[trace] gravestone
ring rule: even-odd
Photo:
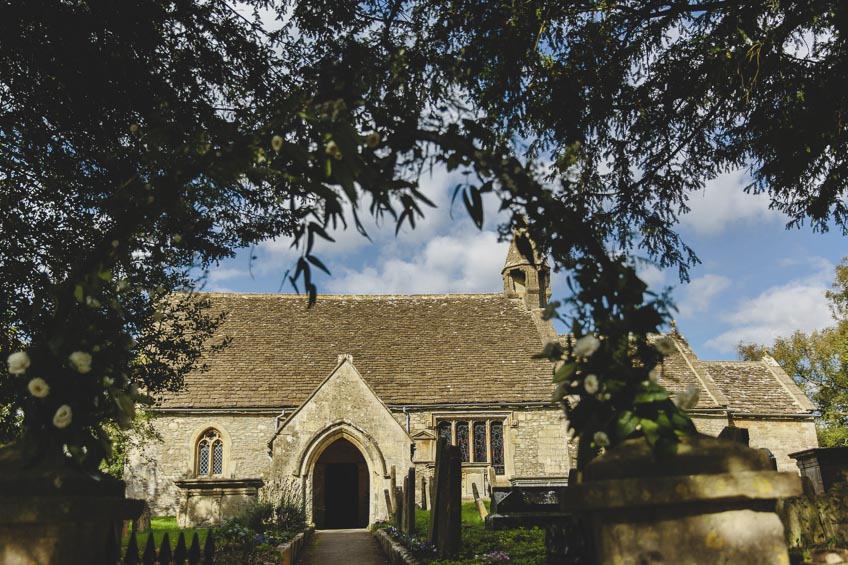
[[[461,452],[458,446],[449,445],[444,438],[440,438],[437,445],[435,466],[434,487],[430,519],[430,525],[428,539],[436,548],[438,555],[443,558],[453,555],[458,552],[461,546],[461,465],[462,459]]]

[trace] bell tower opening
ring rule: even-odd
[[[367,527],[369,520],[369,502],[370,484],[368,466],[360,450],[348,440],[339,438],[326,448],[319,458],[315,465],[313,477],[313,518],[318,529],[342,529]]]
[[[539,254],[533,241],[528,239],[524,232],[516,231],[510,245],[502,273],[504,285],[504,293],[506,297],[521,299],[528,309],[544,308],[550,300],[551,292],[549,281],[549,267],[544,257]],[[527,257],[520,251],[517,242],[517,238],[525,238],[525,247],[529,246],[534,257]]]

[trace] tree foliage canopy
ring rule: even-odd
[[[845,307],[848,302],[848,257],[836,269],[836,279],[831,290],[827,294],[836,322],[835,326],[807,333],[796,331],[789,336],[777,338],[770,347],[757,344],[740,343],[737,348],[740,357],[747,360],[759,360],[766,354],[771,355],[815,403],[821,414],[818,427],[819,440],[822,446],[848,446],[848,312]]]
[[[130,418],[137,384],[151,392],[178,387],[216,325],[188,293],[172,298],[173,291],[193,289],[193,268],[206,268],[243,246],[277,236],[293,236],[302,252],[290,280],[315,298],[312,268],[326,269],[312,251],[314,242],[344,218],[343,203],[352,203],[355,228],[364,232],[358,216],[364,213],[414,227],[428,201],[418,190],[419,173],[436,163],[466,174],[454,193],[481,226],[483,194],[494,191],[513,218],[526,217],[530,235],[560,268],[595,260],[597,275],[617,281],[622,272],[607,253],[641,251],[665,265],[685,269],[697,259],[673,227],[692,193],[722,170],[750,165],[754,190],[768,190],[774,206],[823,230],[831,220],[845,229],[846,5],[838,2],[586,2],[482,3],[465,0],[247,1],[236,6],[214,0],[124,1],[36,0],[0,9],[0,354],[26,348],[33,362],[26,375],[47,379],[51,394],[42,398],[26,392],[29,377],[2,384],[26,416],[25,429],[96,465],[106,445],[100,422]],[[93,355],[92,371],[81,372],[68,359],[76,350]],[[50,418],[63,406],[76,416],[59,430]],[[273,31],[262,20],[269,13],[280,19]]]

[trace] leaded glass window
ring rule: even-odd
[[[212,474],[218,475],[222,474],[223,470],[223,445],[220,439],[213,441],[213,457]]]
[[[456,443],[459,447],[461,452],[462,462],[470,462],[469,451],[469,423],[464,421],[456,423]]]
[[[475,462],[484,462],[488,461],[486,442],[486,422],[482,421],[475,421],[473,424],[473,449]]]
[[[438,437],[460,448],[462,462],[489,463],[497,475],[505,475],[504,424],[504,419],[476,418],[471,417],[466,420],[459,419],[455,420],[438,420],[436,427]]]
[[[445,439],[449,444],[453,444],[452,429],[452,423],[449,421],[441,421],[438,425],[438,432],[439,438]]]
[[[492,421],[490,426],[491,446],[491,463],[497,475],[501,475],[505,474],[504,457],[503,422],[496,422]]]
[[[207,475],[209,472],[209,447],[208,443],[202,442],[199,448],[198,474],[203,475]]]
[[[197,475],[202,476],[219,475],[223,474],[223,443],[220,433],[214,429],[210,429],[203,434],[198,442],[197,449]]]

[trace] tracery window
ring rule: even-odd
[[[213,427],[202,434],[197,444],[196,467],[196,472],[197,476],[214,476],[223,474],[223,461],[224,457],[223,442],[220,432]]]
[[[456,422],[456,443],[459,447],[461,452],[462,462],[470,462],[469,433],[469,422]]]
[[[504,459],[503,422],[492,422],[490,429],[490,433],[491,463],[497,475],[505,474]]]
[[[447,442],[460,448],[463,462],[482,463],[490,463],[498,475],[505,475],[503,423],[503,419],[470,418],[459,420],[439,420],[437,426],[437,434],[439,438],[444,438]]]

